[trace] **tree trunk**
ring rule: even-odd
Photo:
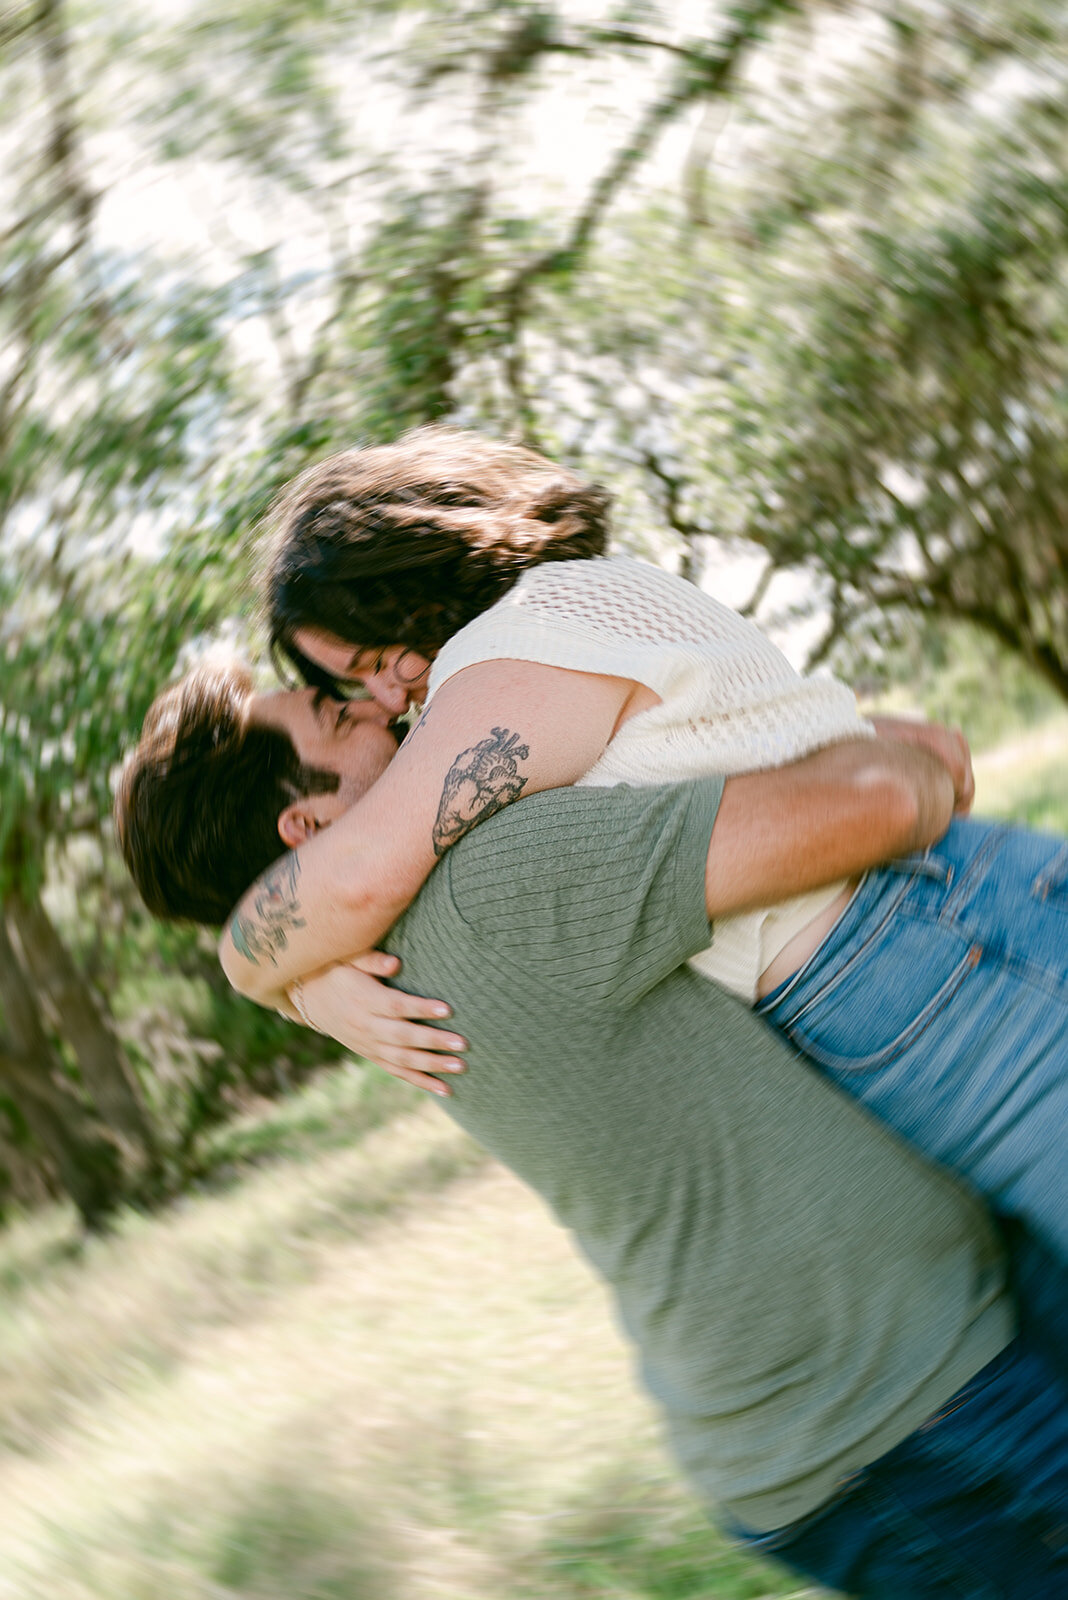
[[[59,1182],[72,1199],[87,1226],[94,1227],[121,1199],[121,1171],[116,1148],[91,1122],[85,1109],[62,1080],[60,1065],[43,1026],[34,994],[27,983],[4,920],[0,915],[0,998],[9,1031],[8,1047],[0,1051],[0,1085],[19,1110],[32,1136],[53,1165]]]
[[[7,914],[22,949],[26,970],[32,977],[56,1032],[71,1046],[80,1070],[84,1089],[107,1128],[118,1139],[134,1172],[151,1171],[156,1164],[156,1144],[137,1080],[101,1006],[73,960],[39,898],[14,891],[7,900]]]
[[[24,1115],[2,1086],[2,1068],[0,1068],[0,1172],[2,1176],[0,1192],[0,1222],[3,1216],[3,1208],[10,1202],[25,1208],[36,1209],[64,1194],[52,1163],[46,1158],[31,1134]],[[0,1042],[0,1060],[3,1054],[3,1046]]]

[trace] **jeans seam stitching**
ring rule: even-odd
[[[956,921],[956,907],[974,879],[986,871],[990,858],[1002,852],[1006,842],[1005,830],[995,829],[984,839],[959,875],[955,877],[949,888],[945,903],[945,910],[951,920]]]
[[[906,1029],[881,1051],[863,1058],[844,1058],[824,1050],[801,1029],[795,1029],[792,1024],[775,1024],[783,1029],[806,1056],[832,1070],[858,1073],[876,1071],[890,1064],[916,1044],[930,1028],[958,992],[969,975],[977,970],[978,962],[974,953],[978,946],[972,945],[940,990]]]
[[[1068,889],[1068,844],[1065,844],[1055,857],[1038,875],[1032,882],[1030,889],[1031,897],[1041,899],[1044,903],[1050,899],[1050,889],[1063,882]]]
[[[900,888],[885,911],[877,927],[872,930],[839,970],[787,1020],[774,1023],[785,1031],[794,1026],[811,1008],[830,994],[842,983],[854,966],[863,956],[873,942],[880,937],[890,920],[897,914],[900,903],[914,880],[912,876],[904,876]],[[780,1002],[787,997],[784,993],[780,998]]]

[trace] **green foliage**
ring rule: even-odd
[[[102,935],[63,924],[99,994],[109,993],[171,1145],[189,1154],[240,1095],[300,1076],[321,1046],[231,1001],[196,939],[151,934],[106,870],[91,885],[66,848],[107,836],[110,778],[157,688],[216,630],[246,637],[254,531],[281,485],[325,450],[441,417],[520,433],[608,483],[616,494],[619,539],[655,558],[679,542],[691,558],[705,535],[758,542],[774,569],[816,573],[829,650],[872,684],[898,674],[930,710],[960,718],[983,744],[1015,717],[1043,714],[1049,702],[969,635],[937,631],[961,619],[1068,695],[1065,515],[1068,283],[1068,23],[1054,0],[804,7],[754,0],[713,17],[699,36],[682,6],[626,0],[595,17],[576,3],[317,0],[111,9],[16,6],[0,25],[0,121],[8,157],[0,182],[9,223],[0,237],[0,885],[77,889]],[[145,187],[168,182],[203,226],[136,245],[123,238],[130,168]],[[564,103],[586,110],[588,178],[542,169],[542,133]]]
[[[234,162],[256,178],[300,192],[308,187],[312,172],[349,155],[349,145],[331,74],[336,52],[352,52],[353,24],[366,23],[371,7],[324,0],[288,0],[265,7],[252,0],[231,0],[225,5],[195,6],[178,32],[165,32],[153,40],[149,61],[163,92],[145,113],[144,122],[157,132],[165,158],[176,161],[193,155]]]
[[[975,752],[988,749],[1056,716],[1064,708],[1057,694],[1019,660],[986,634],[965,625],[943,627],[907,619],[895,642],[873,661],[870,642],[862,640],[855,656],[841,655],[848,677],[867,697],[891,710],[895,707],[921,711],[930,719],[963,727]]]
[[[547,373],[546,417],[566,406],[598,440],[598,461],[642,469],[652,514],[689,540],[701,534],[756,541],[776,568],[817,572],[829,621],[823,649],[895,612],[971,621],[1022,657],[1063,697],[1068,696],[1068,595],[1065,590],[1064,434],[1068,131],[1063,92],[1067,39],[1062,10],[1004,6],[994,23],[933,8],[921,17],[902,7],[868,17],[836,39],[819,21],[767,48],[768,85],[738,91],[729,135],[735,155],[719,168],[694,166],[683,203],[657,195],[643,221],[627,219],[555,313],[554,327],[572,354],[566,378]],[[1054,54],[1041,58],[1034,40],[1057,34]]]
[[[202,577],[217,556],[199,562],[185,551],[172,562],[140,560],[133,551],[136,535],[152,521],[175,523],[173,499],[203,463],[202,432],[218,414],[226,383],[217,297],[178,286],[147,300],[131,281],[116,283],[105,312],[75,300],[74,274],[53,277],[47,308],[38,307],[32,325],[19,325],[17,305],[8,309],[10,339],[26,339],[33,353],[0,462],[0,602],[4,618],[0,633],[0,763],[4,774],[0,817],[0,884],[39,876],[47,839],[97,824],[109,809],[108,774],[126,740],[138,727],[154,685],[171,667],[184,640],[212,621]]]
[[[185,924],[155,922],[138,902],[121,869],[105,855],[102,872],[68,859],[51,876],[64,887],[59,921],[74,955],[99,988],[108,992],[112,1015],[161,1137],[165,1165],[164,1188],[173,1192],[214,1162],[205,1154],[221,1123],[229,1125],[249,1107],[289,1094],[320,1068],[344,1057],[342,1046],[242,1000],[227,984],[216,961],[214,934]],[[352,1129],[336,1103],[338,1138],[349,1137]]]
[[[478,193],[445,190],[435,195],[399,193],[390,201],[364,257],[374,289],[365,317],[352,330],[364,369],[361,401],[360,432],[371,439],[390,439],[409,426],[443,419],[453,408],[453,387],[461,364],[476,359],[487,312],[487,286],[477,244],[482,199]]]
[[[877,221],[852,217],[849,259],[812,261],[804,305],[762,306],[769,339],[778,339],[776,387],[758,397],[741,432],[740,468],[753,489],[745,533],[761,542],[781,565],[816,559],[843,597],[971,617],[1012,642],[1055,681],[1065,644],[1058,586],[1065,541],[1053,501],[1064,473],[1060,420],[1065,378],[1057,352],[1065,308],[1056,292],[1068,239],[1063,227],[1068,193],[1059,172],[1066,130],[1059,116],[1027,117],[1029,137],[1017,126],[996,140],[977,138],[970,174],[959,173],[953,210],[931,207],[941,174],[929,175],[926,196],[903,184]],[[794,337],[785,345],[787,317]]]
[[[327,1152],[351,1147],[372,1130],[418,1107],[419,1092],[375,1069],[350,1063],[340,1068],[323,1071],[272,1106],[263,1101],[256,1102],[242,1115],[232,1117],[203,1136],[197,1148],[196,1171],[200,1181],[217,1181],[219,1174],[234,1174],[274,1160],[314,1161]]]

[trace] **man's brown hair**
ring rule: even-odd
[[[116,828],[123,855],[146,906],[159,918],[185,918],[215,927],[221,925],[249,885],[283,850],[277,819],[286,806],[301,795],[337,791],[339,774],[303,765],[289,736],[276,729],[250,725],[247,716],[253,681],[245,668],[199,668],[161,693],[147,713],[140,741],[123,768],[115,805]]]
[[[302,656],[293,641],[296,629],[320,628],[359,648],[380,649],[399,643],[431,658],[447,639],[501,597],[527,568],[544,562],[597,556],[605,551],[610,497],[606,490],[526,447],[447,427],[418,428],[391,444],[342,451],[309,468],[284,491],[269,519],[262,575],[272,652],[287,658],[306,681],[334,693],[334,681]]]

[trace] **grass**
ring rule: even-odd
[[[654,1420],[635,1388],[601,1291],[532,1196],[482,1156],[428,1103],[313,1161],[304,1149],[267,1160],[260,1141],[255,1168],[220,1192],[198,1194],[162,1219],[128,1219],[115,1235],[63,1256],[58,1215],[19,1223],[3,1237],[3,1260],[14,1287],[0,1325],[0,1497],[0,1595],[9,1600],[422,1600],[583,1600],[595,1596],[737,1599],[799,1592],[724,1546],[659,1455]],[[306,1114],[314,1130],[321,1096],[346,1092],[327,1080],[285,1118],[284,1144]]]
[[[1068,717],[1063,715],[1045,722],[1034,729],[991,751],[985,752],[975,759],[977,814],[1015,820],[1036,829],[1068,835]]]
[[[298,1161],[311,1161],[329,1151],[347,1148],[367,1133],[420,1103],[420,1097],[403,1083],[351,1061],[343,1069],[324,1074],[298,1094],[264,1104],[255,1111],[209,1131],[199,1148],[199,1162],[206,1183],[218,1185],[231,1177],[239,1178],[248,1166],[286,1156]]]
[[[413,1091],[350,1067],[331,1072],[280,1104],[214,1132],[202,1185],[162,1217],[126,1216],[111,1236],[82,1243],[69,1213],[57,1208],[20,1219],[0,1239],[0,1600],[742,1600],[815,1594],[732,1548],[715,1532],[659,1450],[656,1421],[638,1389],[603,1293],[537,1202]],[[1068,717],[977,761],[980,812],[1018,815],[1068,833]]]
[[[44,1272],[24,1272],[21,1286],[8,1294],[0,1316],[0,1447],[32,1456],[87,1405],[119,1386],[127,1393],[153,1387],[182,1367],[190,1349],[214,1329],[239,1326],[267,1318],[319,1275],[331,1242],[369,1237],[417,1195],[430,1204],[436,1191],[484,1159],[455,1129],[420,1111],[382,1128],[351,1149],[311,1161],[291,1158],[251,1174],[227,1196],[191,1198],[162,1219],[127,1215],[114,1237],[90,1241]],[[26,1252],[17,1227],[5,1238],[7,1259]]]

